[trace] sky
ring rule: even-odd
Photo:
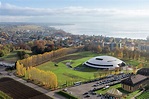
[[[0,22],[38,22],[59,23],[69,23],[90,22],[96,22],[100,23],[106,27],[109,27],[114,26],[115,28],[124,27],[123,29],[130,30],[137,29],[137,31],[149,31],[148,27],[149,25],[149,0],[0,0]]]
[[[54,21],[61,22],[68,22],[91,21],[100,21],[108,19],[108,20],[115,19],[122,20],[120,19],[128,20],[135,19],[145,21],[148,19],[149,15],[149,0],[1,0],[0,3],[0,21],[3,22],[22,22],[20,21],[27,22],[56,22]]]

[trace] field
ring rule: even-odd
[[[47,96],[42,93],[35,90],[25,85],[10,78],[8,78],[4,77],[6,78],[1,78],[0,81],[0,90],[2,91],[14,99],[42,99],[40,98],[45,99],[49,99],[51,98]]]
[[[8,54],[2,57],[0,57],[0,60],[7,62],[12,63],[16,62],[18,59],[17,55],[17,51],[21,51],[20,50],[16,50],[16,51],[11,52]],[[26,53],[30,55],[31,53],[31,51],[25,50]]]
[[[121,88],[121,84],[117,84],[113,86],[112,86],[107,89],[101,89],[97,91],[95,91],[99,94],[104,94],[109,90],[113,88],[117,89],[120,88]]]
[[[146,91],[144,92],[140,95],[135,98],[137,99],[149,99],[149,91]]]
[[[106,94],[108,90],[112,89],[113,88],[117,89],[121,92],[122,92],[125,97],[126,98],[121,98],[124,99],[130,99],[140,91],[138,90],[136,91],[131,93],[126,91],[121,88],[121,84],[117,84],[113,86],[112,86],[107,89],[101,89],[97,91],[95,91],[99,94]],[[144,98],[139,98],[142,99],[146,99]]]
[[[19,26],[11,28],[10,31],[14,31],[23,30],[43,30],[43,28],[39,26],[35,25],[21,25],[23,26]]]
[[[47,62],[36,67],[42,70],[48,71],[52,71],[53,72],[57,75],[58,79],[58,82],[60,86],[67,83],[69,85],[70,85],[74,82],[80,81],[84,81],[88,80],[93,79],[95,78],[95,74],[100,73],[102,77],[103,76],[107,75],[108,71],[104,70],[96,69],[88,67],[83,66],[82,63],[83,63],[89,59],[93,57],[102,55],[104,54],[99,54],[91,52],[86,51],[82,52],[81,52],[67,55],[63,57],[56,59],[52,61]],[[131,62],[136,64],[137,62],[138,61],[131,60]],[[70,67],[69,67],[65,64],[69,63],[72,66]],[[129,59],[128,61],[127,59],[126,63],[128,62],[130,63]]]
[[[94,74],[97,70],[98,69],[90,68],[84,68],[86,67],[82,66],[82,63],[94,56],[98,55],[97,54],[93,54],[89,52],[86,52],[82,53],[77,53],[73,54],[57,59],[52,62],[50,61],[43,64],[37,67],[37,68],[47,71],[52,71],[57,75],[59,84],[61,85],[67,83],[65,82],[70,83],[77,81],[83,80],[83,81],[87,80],[92,79],[94,78]],[[68,63],[68,62],[72,64],[70,65],[74,68],[71,68],[67,66],[66,67],[66,63]],[[57,65],[59,66],[55,66],[55,64]]]

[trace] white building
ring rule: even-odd
[[[109,70],[114,69],[117,67],[126,66],[126,63],[121,60],[111,56],[96,56],[98,57],[94,57],[85,62],[84,65],[87,66],[96,68],[105,69],[111,69]]]

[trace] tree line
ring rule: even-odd
[[[87,44],[89,45],[85,45],[84,48],[85,51],[92,51],[98,53],[109,54],[116,57],[121,58],[134,59],[139,60],[140,56],[140,51],[136,50],[136,49],[133,51],[129,50],[126,48],[125,47],[120,49],[116,47],[114,50],[110,50],[110,47],[106,46],[102,47],[99,45],[91,44]]]
[[[16,72],[18,76],[24,77],[28,80],[32,80],[37,82],[49,88],[55,89],[55,87],[56,89],[58,85],[57,78],[57,77],[53,72],[49,71],[44,71],[37,68],[31,66],[26,68],[27,67],[22,66],[24,65],[18,62],[16,64],[16,68],[17,72]]]
[[[25,77],[27,79],[31,80],[36,81],[50,88],[57,88],[58,84],[57,80],[57,76],[52,72],[50,71],[46,71],[48,72],[39,69],[33,66],[36,66],[48,61],[50,61],[59,57],[63,56],[67,54],[73,53],[83,48],[81,47],[77,47],[75,48],[63,48],[53,51],[44,53],[44,54],[33,55],[33,56],[20,60],[19,59],[16,63],[16,70],[17,75]]]
[[[19,63],[23,64],[23,66],[28,67],[32,66],[36,66],[44,63],[48,61],[51,61],[59,57],[61,57],[68,54],[73,53],[77,51],[83,47],[77,47],[75,48],[62,48],[54,51],[48,52],[47,52],[43,54],[34,55],[24,59],[20,60],[19,61],[18,59]]]

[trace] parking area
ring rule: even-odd
[[[114,84],[119,83],[123,80],[129,77],[131,74],[126,74],[122,73],[118,75],[110,75],[103,79],[96,81],[96,80],[92,82],[89,82],[85,84],[80,84],[82,85],[67,88],[67,92],[72,94],[73,95],[79,97],[77,98],[85,99],[83,98],[92,99],[97,99],[97,98],[99,99],[103,97],[108,97],[106,96],[100,95],[95,92],[95,91],[100,89],[105,88],[105,89],[108,88]]]

